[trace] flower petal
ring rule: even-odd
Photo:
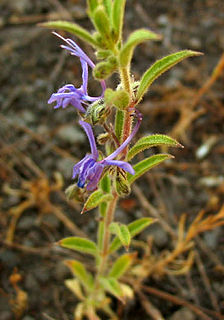
[[[112,160],[103,160],[102,163],[104,165],[111,165],[115,166],[114,165],[119,167],[133,175],[135,174],[135,172],[132,166],[128,163],[124,161]]]
[[[93,157],[95,160],[95,161],[97,160],[99,155],[98,152],[96,145],[95,139],[92,128],[90,124],[80,120],[79,123],[83,128],[88,138],[90,145],[91,149],[91,153]]]
[[[90,174],[91,176],[91,178],[87,184],[86,189],[89,191],[94,191],[96,189],[102,174],[104,167],[103,165],[96,162],[96,163],[93,169],[92,167],[90,172],[89,173],[89,177],[88,175],[87,179],[90,178]]]
[[[88,153],[85,157],[76,164],[74,165],[73,169],[73,173],[72,177],[74,180],[79,173],[80,173],[80,169],[84,162],[90,158],[91,157]]]

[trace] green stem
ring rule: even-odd
[[[111,223],[113,222],[114,214],[115,211],[118,198],[118,196],[115,191],[111,194],[113,194],[113,198],[108,205],[106,214],[104,220],[104,228],[103,245],[101,261],[99,265],[99,273],[98,271],[99,276],[104,274],[104,271],[106,268],[107,263],[109,254],[108,256],[108,254],[110,241],[110,230],[109,228]]]

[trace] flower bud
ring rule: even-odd
[[[102,124],[104,123],[106,118],[110,112],[110,108],[106,107],[103,100],[98,100],[89,106],[86,112],[85,117],[85,121],[86,121],[93,125],[97,124]]]
[[[93,70],[93,74],[96,79],[99,80],[105,79],[109,77],[117,68],[117,63],[116,65],[114,59],[111,64],[110,61],[104,61],[97,64]]]
[[[118,170],[117,171],[117,175],[115,181],[115,185],[117,193],[120,197],[125,197],[129,195],[131,191],[130,185],[127,179],[127,174],[124,170],[120,169]]]
[[[103,133],[98,136],[97,139],[98,144],[103,145],[107,142],[110,137],[110,135],[107,131],[106,133]]]
[[[73,185],[68,186],[65,191],[65,194],[68,200],[74,200],[78,202],[84,202],[85,198],[85,190],[83,189],[77,188],[79,187],[75,184],[71,184]]]

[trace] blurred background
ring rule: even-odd
[[[76,299],[63,284],[64,279],[69,278],[70,272],[61,262],[72,255],[52,244],[60,239],[73,234],[81,236],[87,234],[94,240],[96,236],[96,212],[92,211],[80,217],[80,204],[65,199],[64,190],[71,182],[71,174],[74,163],[89,151],[84,133],[77,124],[76,112],[71,108],[55,110],[46,103],[51,94],[64,84],[69,83],[79,86],[81,82],[81,69],[78,59],[70,56],[59,47],[60,41],[48,30],[38,27],[37,23],[52,20],[64,20],[75,21],[89,30],[93,28],[86,15],[84,0],[0,0],[0,87],[0,244],[0,320],[21,319],[25,320],[44,319],[71,320]],[[137,47],[132,64],[133,75],[137,79],[157,59],[181,49],[192,49],[205,53],[202,57],[193,58],[183,62],[157,80],[139,107],[145,117],[137,137],[152,133],[165,133],[177,139],[186,148],[170,151],[176,158],[154,169],[140,180],[129,197],[120,201],[120,206],[116,213],[116,219],[126,223],[143,216],[158,217],[161,223],[153,224],[139,239],[153,238],[153,255],[159,255],[169,249],[173,232],[177,232],[179,219],[185,212],[188,226],[202,210],[207,214],[216,215],[221,211],[224,195],[224,168],[223,164],[224,140],[224,2],[220,0],[182,0],[158,1],[128,0],[125,17],[125,37],[135,28],[148,27],[163,36],[162,42],[149,42]],[[186,275],[167,275],[162,278],[151,277],[145,281],[150,286],[177,296],[199,307],[207,313],[207,319],[224,319],[220,314],[224,309],[223,268],[224,248],[223,228],[217,224],[217,228],[201,234],[195,240],[196,260]],[[138,296],[125,306],[113,303],[121,319],[161,319],[147,312],[147,302],[167,319],[174,320],[183,319],[188,320],[205,319],[186,305],[148,293],[143,299]],[[96,96],[100,91],[100,85],[90,77],[89,93]],[[95,60],[93,49],[72,37],[93,60]],[[118,80],[115,76],[107,85],[116,87]],[[210,314],[205,310],[213,310]],[[82,257],[86,262],[88,257]]]

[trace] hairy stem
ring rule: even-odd
[[[113,198],[108,205],[106,214],[104,220],[104,228],[103,245],[102,256],[101,261],[99,267],[99,275],[101,275],[103,274],[106,267],[107,262],[108,258],[108,254],[110,241],[110,232],[109,228],[111,223],[113,222],[114,214],[115,211],[118,198],[118,196],[115,191],[114,193],[113,191]]]

